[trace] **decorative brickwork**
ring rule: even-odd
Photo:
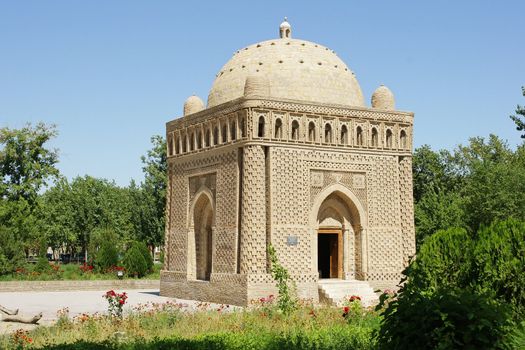
[[[209,106],[203,109],[201,101],[193,96],[187,100],[184,117],[167,123],[166,130],[169,177],[166,226],[166,264],[161,276],[161,294],[176,297],[245,305],[252,299],[276,293],[275,284],[269,272],[267,248],[270,243],[275,247],[279,260],[289,271],[298,288],[299,296],[318,299],[318,278],[358,279],[368,281],[375,286],[395,286],[399,281],[400,274],[415,251],[411,163],[413,113],[396,111],[393,94],[384,86],[376,91],[373,108],[365,107],[357,80],[351,71],[329,49],[313,43],[285,38],[248,47],[238,54],[219,72],[209,97]],[[313,80],[317,85],[300,86],[296,84]]]
[[[243,151],[242,200],[240,267],[241,273],[261,273],[266,272],[266,205],[265,155],[263,147],[259,146],[246,146]]]

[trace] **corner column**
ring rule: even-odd
[[[245,146],[243,150],[242,193],[241,216],[240,274],[257,274],[266,273],[266,202],[265,163],[265,155],[263,146]]]

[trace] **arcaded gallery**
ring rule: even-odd
[[[365,302],[373,302],[375,288],[392,288],[399,283],[401,272],[415,251],[415,242],[412,185],[412,159],[413,113],[396,110],[393,93],[385,86],[380,85],[371,97],[371,105],[367,105],[355,74],[331,49],[309,41],[292,39],[292,26],[285,20],[279,27],[277,38],[240,48],[217,74],[205,103],[197,96],[190,96],[184,104],[184,115],[166,123],[168,154],[168,179],[165,264],[161,276],[161,295],[212,302],[246,305],[250,300],[276,293],[275,283],[269,272],[268,245],[273,246],[281,263],[287,268],[296,284],[299,297],[336,304],[345,295],[361,295]]]

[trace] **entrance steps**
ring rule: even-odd
[[[324,302],[331,305],[341,306],[344,301],[345,297],[356,296],[360,296],[362,305],[365,307],[376,305],[379,301],[378,295],[374,291],[367,281],[353,280],[329,279],[320,279],[318,283],[319,297],[320,302]]]

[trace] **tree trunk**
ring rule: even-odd
[[[7,322],[14,322],[30,324],[36,324],[42,317],[42,313],[40,313],[34,316],[27,316],[19,315],[18,313],[18,309],[14,310],[11,310],[6,308],[1,305],[0,306],[0,321]]]
[[[13,315],[2,315],[1,320],[1,321],[6,322],[15,322],[29,324],[36,324],[42,317],[42,313],[40,313],[32,317],[31,316]]]
[[[14,310],[11,310],[6,308],[1,305],[0,306],[0,312],[4,313],[8,315],[14,315],[18,314],[18,309]]]

